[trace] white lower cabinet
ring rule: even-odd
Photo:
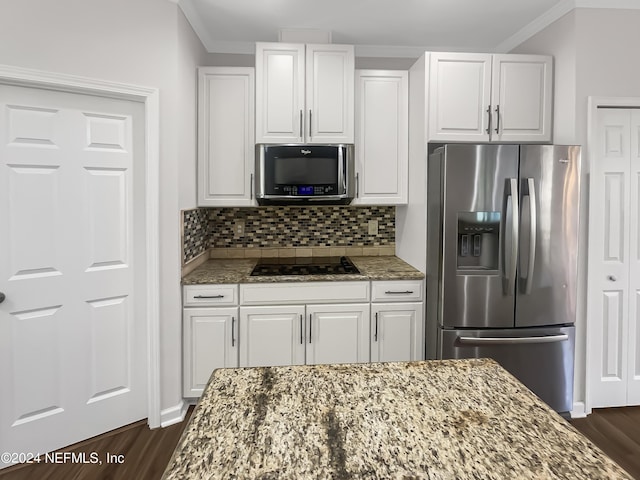
[[[240,312],[241,325],[240,332],[240,367],[247,367],[305,364],[305,349],[304,332],[305,308],[302,304],[292,306],[263,306],[241,307]]]
[[[412,361],[423,360],[423,342],[422,333],[423,317],[422,313],[423,303],[404,303],[378,304],[372,303],[371,362]]]
[[[184,397],[200,397],[212,372],[218,368],[354,363],[422,360],[423,356],[423,281],[396,281],[318,282],[210,285],[185,285],[183,295],[184,365]]]
[[[244,367],[313,364],[369,362],[369,304],[324,305],[252,306],[240,307],[240,366]]]
[[[307,305],[308,324],[307,333],[306,364],[353,363],[362,363],[369,362],[370,354],[369,347],[370,313],[370,304],[339,305]]]
[[[214,369],[221,368],[238,367],[238,307],[224,308],[220,307],[208,308],[185,308],[183,316],[184,336],[184,369],[183,396],[188,397],[196,397],[201,395]]]
[[[424,284],[422,280],[397,280],[393,281],[372,281],[372,307],[371,362],[408,361],[418,361],[424,359],[424,340],[423,300]]]

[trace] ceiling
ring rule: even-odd
[[[575,7],[602,8],[640,8],[638,0],[171,0],[178,3],[208,51],[224,53],[254,53],[256,41],[278,41],[279,29],[319,29],[331,32],[331,43],[355,44],[357,56],[415,57],[426,50],[438,51],[507,52]]]

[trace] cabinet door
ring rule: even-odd
[[[465,141],[476,142],[489,141],[489,116],[491,88],[491,54],[450,53],[430,53],[429,116],[429,141]]]
[[[513,142],[551,142],[552,76],[552,58],[547,56],[504,54],[506,55],[494,55],[492,70],[492,98],[493,120],[491,136],[492,141]]]
[[[305,63],[305,47],[301,44],[273,43],[256,43],[256,115],[255,126],[256,143],[300,143],[304,141],[304,109],[305,89],[304,85]]]
[[[424,351],[422,303],[398,303],[394,304],[372,304],[371,358],[371,362],[410,361],[423,360]]]
[[[370,316],[370,304],[347,304],[343,305],[307,305],[307,333],[306,364],[360,363],[369,362],[370,356],[369,346]]]
[[[364,205],[382,204],[387,205],[407,204],[408,178],[408,71],[358,70],[356,74],[356,132],[355,139],[357,196],[353,203]]]
[[[267,306],[263,307],[240,307],[240,366],[244,367],[304,364],[305,356],[304,314],[305,310],[304,306]]]
[[[249,206],[254,204],[252,179],[254,167],[254,69],[235,67],[204,67],[198,69],[199,92],[198,97],[198,206]]]
[[[350,45],[306,45],[306,111],[305,128],[308,143],[354,143],[354,47]]]
[[[237,308],[184,308],[183,313],[183,324],[184,358],[183,362],[184,374],[183,393],[185,397],[196,397],[201,395],[213,371],[218,368],[229,368],[238,366],[238,312]]]

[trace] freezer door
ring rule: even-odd
[[[518,329],[478,330],[443,330],[441,338],[442,344],[442,357],[446,359],[477,358],[493,358],[557,412],[568,412],[572,410],[575,328],[571,327]]]
[[[515,280],[517,261],[518,207],[518,145],[446,145],[442,157],[442,260],[440,276],[441,308],[439,316],[442,325],[452,327],[514,327]]]
[[[576,319],[577,269],[580,169],[580,146],[527,145],[521,146],[520,165],[520,216],[521,220],[516,308],[515,327],[573,324]]]

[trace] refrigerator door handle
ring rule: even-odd
[[[569,340],[569,336],[566,334],[560,334],[558,335],[539,336],[527,337],[458,337],[457,339],[461,344],[474,345],[502,345],[525,344],[555,343]]]
[[[509,246],[506,246],[503,239],[502,244],[510,250],[509,266],[506,265],[506,248],[503,251],[503,289],[506,295],[513,296],[515,293],[515,280],[517,269],[517,263],[519,239],[518,240],[519,229],[519,211],[518,188],[518,179],[509,177],[505,191],[503,211],[506,215],[509,197],[511,200],[511,225],[507,227],[505,218],[505,228],[511,228],[511,241]]]
[[[537,212],[536,201],[535,184],[533,178],[527,178],[527,194],[529,197],[529,212],[530,218],[529,245],[528,268],[525,286],[525,294],[531,294],[533,283],[533,278],[535,265],[536,249],[537,221]]]

